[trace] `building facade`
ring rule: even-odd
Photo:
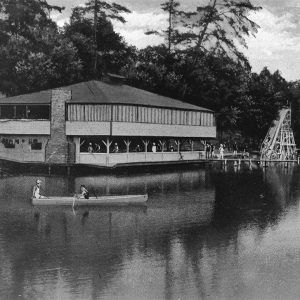
[[[68,163],[109,166],[125,163],[159,162],[185,160],[197,160],[203,157],[204,144],[206,140],[216,138],[216,130],[214,113],[210,110],[134,88],[117,81],[112,77],[109,82],[95,81],[84,82],[62,88],[24,95],[0,99],[0,158],[25,162]]]

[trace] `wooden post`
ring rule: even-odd
[[[175,143],[177,147],[177,151],[179,154],[180,150],[180,140],[175,140]]]
[[[164,152],[164,149],[166,142],[165,140],[159,140],[159,143],[161,147],[162,151],[160,152]]]
[[[149,140],[142,140],[142,141],[144,145],[145,151],[143,152],[147,153],[148,151],[147,150],[149,142]]]
[[[145,161],[147,161],[147,149],[149,142],[149,140],[142,140],[143,144],[144,144],[145,152]]]
[[[131,141],[128,139],[124,140],[123,140],[126,146],[126,152],[129,153]]]
[[[164,149],[166,142],[165,140],[159,140],[159,143],[161,147],[161,151],[162,155],[161,154],[162,158],[162,162],[164,159]]]
[[[126,152],[127,154],[126,153],[127,159],[127,163],[129,160],[129,153],[131,141],[128,139],[124,140],[123,140],[126,146]]]
[[[110,141],[109,137],[107,137],[107,141],[105,142],[103,139],[102,142],[106,147],[106,155],[107,153],[106,158],[106,164],[110,163],[109,162],[109,155],[110,151],[109,153],[109,148],[112,143],[112,141]]]

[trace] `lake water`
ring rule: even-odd
[[[287,168],[275,166],[264,169],[259,168],[235,170],[230,168],[226,170],[209,168],[160,173],[129,175],[100,175],[88,177],[38,177],[42,179],[46,195],[73,195],[81,184],[86,184],[92,195],[149,193],[148,207],[102,207],[82,208],[74,210],[70,207],[33,208],[29,201],[31,189],[38,176],[12,176],[0,178],[0,299],[300,299],[300,168],[296,166]]]

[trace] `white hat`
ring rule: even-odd
[[[37,178],[36,183],[42,183],[42,181],[38,179]]]

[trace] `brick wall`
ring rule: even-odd
[[[45,161],[52,163],[65,163],[70,162],[69,159],[70,155],[69,150],[69,144],[67,140],[66,131],[66,120],[65,118],[66,106],[65,102],[71,98],[71,91],[62,89],[56,89],[52,91],[51,106],[51,119],[50,138],[46,146],[45,153]]]

